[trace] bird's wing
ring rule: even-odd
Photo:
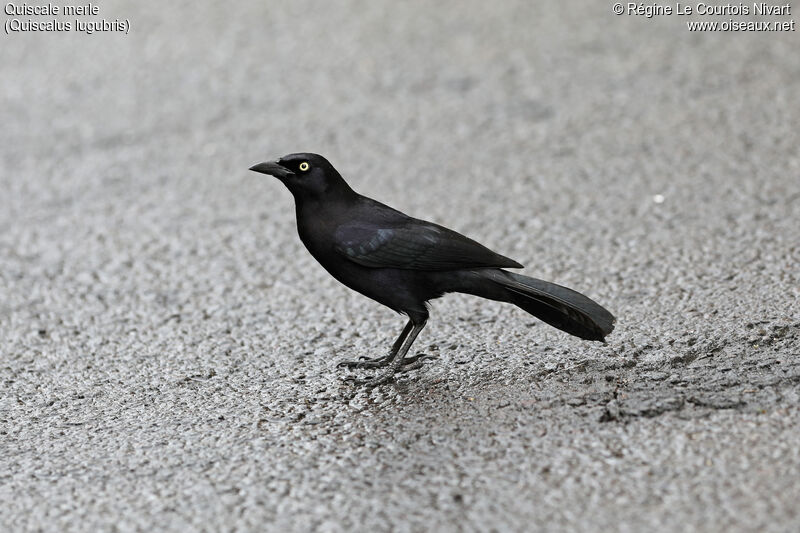
[[[351,222],[340,225],[335,232],[336,251],[352,261],[365,267],[439,271],[471,268],[498,267],[523,268],[519,263],[492,251],[480,244],[456,232],[435,224],[415,219],[409,218],[401,221],[384,221],[380,225]]]

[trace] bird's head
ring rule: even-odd
[[[272,161],[259,163],[249,168],[253,171],[274,176],[283,182],[297,200],[316,199],[323,200],[327,197],[353,192],[335,168],[323,157],[317,154],[309,153],[293,153]]]

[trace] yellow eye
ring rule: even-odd
[[[304,172],[308,170],[310,166],[309,163],[304,161],[305,162],[301,162],[299,166],[299,170]]]

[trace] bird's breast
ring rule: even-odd
[[[315,259],[327,268],[329,263],[333,260],[335,253],[335,233],[337,225],[335,217],[323,210],[319,210],[314,213],[310,213],[305,209],[297,209],[297,228],[300,239]]]

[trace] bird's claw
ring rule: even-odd
[[[380,368],[388,365],[392,360],[386,356],[372,359],[362,356],[356,361],[343,361],[337,364],[337,368],[347,368],[351,369],[358,368]]]
[[[431,355],[423,353],[419,353],[414,356],[405,358],[402,363],[401,371],[413,370],[414,368],[419,368],[425,360],[439,358],[435,355]],[[413,368],[407,368],[411,366],[415,367]]]
[[[422,353],[412,357],[408,357],[403,360],[401,366],[395,371],[376,376],[369,376],[362,378],[358,378],[354,376],[348,376],[343,379],[358,386],[364,386],[371,388],[389,381],[393,378],[396,373],[403,373],[422,368],[424,360],[438,357]],[[345,361],[338,364],[337,367],[358,368],[379,368],[387,364],[379,364],[388,358],[383,358],[369,359],[365,361]]]
[[[362,356],[356,361],[342,361],[337,364],[337,368],[360,369],[366,369],[381,368],[387,366],[391,363],[391,356],[385,356],[372,359]],[[416,362],[438,357],[422,353],[420,353],[414,356],[405,358],[401,364],[401,371],[411,370],[412,368],[405,369],[408,365],[416,364]],[[413,368],[419,368],[417,365]]]

